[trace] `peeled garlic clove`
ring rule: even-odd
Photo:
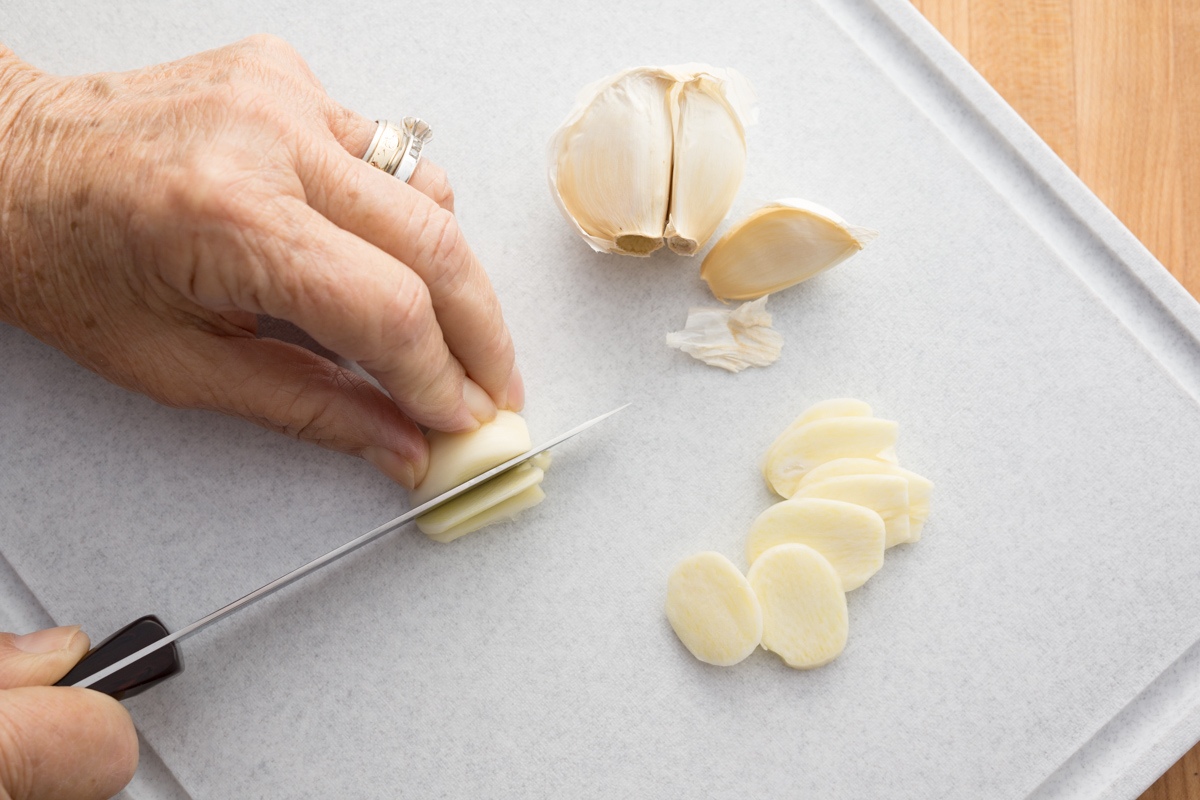
[[[763,618],[758,599],[748,580],[729,560],[719,553],[707,550],[684,559],[675,566],[668,579],[666,614],[673,629],[683,644],[700,661],[719,666],[730,666],[743,660],[759,645],[763,630]]]
[[[527,452],[532,446],[526,423],[523,418],[511,411],[499,411],[493,421],[469,433],[449,433],[430,431],[426,437],[430,449],[427,473],[421,483],[409,493],[410,506],[414,508],[510,459]]]
[[[812,469],[800,480],[799,489],[833,477],[861,474],[877,474],[894,475],[904,478],[908,484],[909,510],[909,542],[919,541],[922,528],[928,518],[931,494],[934,484],[926,478],[912,471],[875,459],[843,458],[828,462]]]
[[[732,206],[744,174],[746,159],[745,131],[737,113],[727,98],[722,82],[706,74],[678,86],[675,112],[674,151],[670,211],[664,235],[671,250],[684,255],[691,255],[706,244]]]
[[[759,600],[763,617],[762,647],[780,655],[788,666],[798,669],[819,667],[835,659],[844,649],[848,636],[848,614],[844,592],[838,573],[827,560],[812,548],[802,544],[783,544],[769,549],[756,559],[747,576]]]
[[[694,307],[690,309],[684,330],[667,334],[666,345],[678,349],[707,364],[735,373],[751,366],[768,366],[779,358],[783,342],[782,336],[771,328],[771,315],[765,311],[767,296],[758,300],[746,303],[734,310]]]
[[[796,543],[810,546],[826,558],[838,573],[845,592],[858,588],[883,566],[886,535],[884,522],[878,514],[869,508],[857,504],[827,499],[794,499],[777,503],[762,512],[752,524],[746,543],[746,556],[748,563],[753,564],[762,553],[781,544]]]
[[[670,192],[673,148],[672,94],[676,81],[672,74],[659,68],[638,68],[626,70],[590,86],[581,93],[575,109],[551,139],[549,149],[551,190],[564,216],[596,251],[645,256],[662,246]]]
[[[429,536],[433,540],[444,543],[452,541],[464,535],[478,530],[488,525],[515,518],[518,514],[540,503],[546,496],[539,485],[534,485],[496,505],[489,508],[461,523],[448,529],[440,534]]]
[[[837,458],[856,457],[870,458],[894,444],[898,433],[897,422],[869,417],[839,417],[813,421],[797,428],[783,437],[769,450],[763,469],[764,475],[773,490],[785,498],[795,495],[799,482],[810,469]]]
[[[526,462],[446,502],[415,519],[416,525],[424,533],[431,536],[441,535],[531,487],[540,484],[544,476],[543,469]]]
[[[883,520],[885,528],[886,548],[909,541],[909,510],[908,483],[904,478],[894,475],[872,474],[859,474],[834,477],[802,487],[793,495],[793,499],[816,498],[835,500],[857,504],[875,511]]]
[[[828,209],[808,201],[788,199],[771,204],[752,213],[727,232],[710,251],[702,264],[701,277],[707,281],[713,294],[720,299],[753,299],[805,280],[846,260],[876,238],[877,232],[865,228],[847,225],[841,217]]]

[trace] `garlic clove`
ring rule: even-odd
[[[544,476],[544,470],[528,462],[518,466],[479,485],[416,518],[416,525],[424,533],[431,536],[441,535],[534,486],[540,484]]]
[[[450,528],[442,533],[429,536],[433,540],[444,543],[452,541],[464,535],[495,523],[515,518],[518,514],[535,506],[545,499],[545,494],[539,485],[533,485],[521,492],[475,515],[464,522]]]
[[[838,573],[821,554],[807,545],[791,543],[770,548],[756,559],[746,576],[759,600],[763,617],[762,646],[782,657],[788,666],[798,669],[816,668],[834,660],[844,649],[848,636],[848,613],[844,591]]]
[[[894,475],[904,478],[908,484],[909,506],[909,542],[920,541],[923,526],[928,519],[931,495],[934,485],[930,480],[912,471],[874,459],[850,458],[843,458],[828,462],[812,469],[801,479],[798,485],[799,489],[832,477],[860,474],[879,474]]]
[[[763,618],[757,597],[748,580],[725,556],[713,551],[705,551],[683,559],[673,569],[668,579],[666,613],[673,630],[688,650],[700,661],[718,666],[731,666],[745,659],[760,644],[763,628]]]
[[[626,70],[590,86],[581,93],[575,108],[549,143],[550,185],[559,208],[578,233],[597,251],[644,256],[662,247],[670,193],[673,145],[672,93],[677,80],[668,70],[646,67]]]
[[[894,444],[898,433],[897,422],[870,417],[840,417],[814,421],[799,427],[783,437],[769,450],[763,469],[764,476],[774,491],[786,498],[792,497],[805,473],[814,467],[837,458],[854,457],[870,458]]]
[[[731,208],[744,175],[746,160],[745,131],[723,88],[723,82],[708,75],[701,75],[695,79],[681,84],[676,88],[674,148],[670,210],[664,235],[671,250],[682,255],[692,255],[708,241]]]
[[[684,330],[667,334],[666,344],[710,365],[736,373],[750,366],[768,366],[779,358],[783,342],[782,336],[771,328],[771,315],[765,311],[767,296],[758,300],[746,303],[734,310],[694,307],[690,309]]]
[[[876,238],[878,233],[865,228],[847,225],[842,218],[826,208],[807,201],[789,199],[768,205],[752,213],[729,230],[712,248],[702,264],[701,277],[707,281],[713,294],[720,299],[753,299],[805,280],[846,260]]]
[[[858,588],[883,566],[886,535],[884,522],[878,513],[861,505],[836,500],[808,498],[787,500],[774,504],[759,515],[752,525],[746,541],[746,556],[748,563],[753,564],[762,553],[780,544],[795,543],[808,545],[825,557],[839,574],[844,592]]]
[[[431,431],[426,435],[429,448],[428,470],[422,482],[409,493],[410,506],[414,508],[510,459],[527,452],[532,446],[526,422],[517,413],[501,410],[492,421],[468,433],[450,433]]]
[[[793,499],[816,498],[841,501],[861,505],[874,511],[884,520],[886,549],[910,540],[908,482],[901,476],[878,474],[856,474],[828,478],[802,487],[793,495]]]

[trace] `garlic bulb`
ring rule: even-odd
[[[762,207],[735,225],[714,246],[702,263],[701,274],[716,297],[723,299],[753,299],[803,281],[848,259],[876,238],[878,234],[870,229],[849,225],[837,214],[822,206],[804,200],[788,199]]]
[[[667,67],[641,67],[624,70],[582,90],[575,108],[553,136],[548,146],[549,182],[557,205],[578,234],[596,251],[645,256],[667,243],[674,251],[690,255],[707,242],[731,206],[744,172],[746,153],[744,127],[754,119],[754,94],[747,81],[733,70],[719,70],[699,63]]]

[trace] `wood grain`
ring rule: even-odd
[[[914,4],[975,67],[1189,291],[1200,299],[1200,0],[913,0]],[[1200,747],[1199,743],[1142,795],[1141,800],[1200,800]]]

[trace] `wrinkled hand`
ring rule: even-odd
[[[85,655],[90,639],[75,626],[49,629],[21,636],[0,632],[0,798],[15,800],[101,800],[117,793],[130,781],[138,764],[138,744],[135,730],[127,710],[111,697],[86,689],[52,687]]]
[[[346,453],[364,456],[397,482],[410,487],[423,476],[428,452],[415,422],[445,431],[471,430],[494,416],[497,406],[519,410],[525,395],[497,298],[455,221],[451,190],[442,171],[424,159],[407,185],[360,160],[377,126],[331,100],[298,54],[279,38],[260,36],[169,64],[132,72],[64,78],[37,71],[0,46],[0,320],[18,325],[105,378],[170,406],[212,409]],[[255,336],[257,314],[289,320],[330,350],[363,366],[390,393],[390,398],[357,375],[300,347]]]

